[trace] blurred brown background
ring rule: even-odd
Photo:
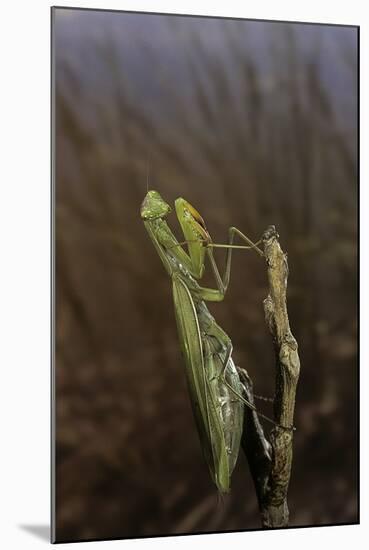
[[[347,27],[244,21],[59,9],[53,11],[54,29],[56,181],[56,540],[121,537],[260,528],[255,494],[245,458],[241,452],[229,496],[219,500],[203,460],[189,402],[176,332],[170,282],[139,218],[139,208],[145,194],[148,163],[150,188],[157,189],[168,202],[182,195],[202,213],[215,242],[225,242],[228,226],[235,225],[256,241],[269,224],[277,225],[283,249],[288,252],[290,270],[288,302],[292,330],[298,341],[302,368],[297,397],[295,451],[289,498],[291,526],[356,522],[357,512],[357,28]],[[235,363],[247,369],[259,394],[272,396],[274,384],[273,348],[264,323],[262,305],[267,289],[265,268],[257,254],[236,251],[230,287],[224,303],[210,305],[212,313],[233,340]],[[174,213],[168,221],[180,236]],[[260,410],[271,415],[269,404],[260,403]]]

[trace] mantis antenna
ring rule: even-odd
[[[147,190],[146,189],[147,193],[149,189],[149,176],[150,166],[149,161],[149,157],[148,155],[146,166],[146,182]]]

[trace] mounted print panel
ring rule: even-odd
[[[358,523],[358,259],[358,27],[69,8],[52,8],[52,71],[54,323],[52,430],[52,541],[62,542],[149,537]]]

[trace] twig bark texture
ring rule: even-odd
[[[245,414],[245,426],[242,444],[249,463],[250,470],[254,481],[261,514],[262,525],[266,528],[288,527],[289,515],[287,503],[287,495],[290,478],[292,462],[293,423],[296,389],[300,368],[297,343],[290,330],[286,300],[288,272],[287,256],[283,253],[278,240],[278,235],[274,226],[270,226],[263,235],[263,244],[269,284],[269,293],[264,302],[265,319],[273,340],[276,359],[276,378],[274,402],[274,418],[277,425],[272,431],[268,443],[256,413],[248,409]],[[240,369],[240,374],[244,385],[247,399],[253,402],[252,382],[244,370]]]

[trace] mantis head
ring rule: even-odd
[[[171,208],[162,198],[160,194],[157,191],[151,190],[147,192],[141,207],[140,213],[143,220],[152,220],[165,217],[171,212]]]

